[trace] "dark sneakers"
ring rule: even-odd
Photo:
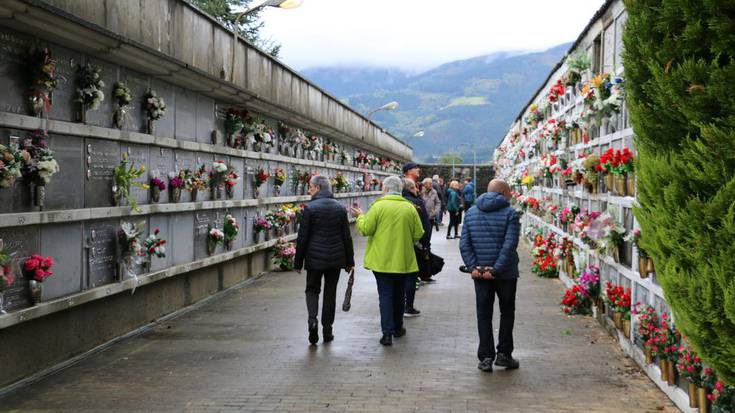
[[[392,344],[392,335],[390,334],[384,334],[382,338],[380,340],[380,344],[384,346],[391,346]]]
[[[421,312],[418,310],[414,308],[409,308],[404,311],[404,317],[406,317],[408,318],[420,316]]]
[[[318,331],[318,324],[314,323],[316,324],[310,324],[309,327],[309,342],[313,345],[314,345],[318,342],[319,338]]]
[[[407,331],[405,331],[407,330],[403,327],[394,333],[394,335],[397,339],[398,338],[405,336]]]
[[[499,353],[495,362],[495,366],[504,367],[508,369],[518,369],[520,364],[518,360],[513,358],[510,356]]]
[[[477,367],[482,371],[485,372],[491,372],[493,371],[493,367],[492,367],[494,359],[490,358],[485,358],[479,363]]]

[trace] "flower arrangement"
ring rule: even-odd
[[[334,179],[333,186],[336,191],[336,192],[340,192],[348,190],[350,186],[348,181],[347,180],[347,179],[342,172],[338,172],[335,177]]]
[[[605,295],[604,295],[606,302],[615,313],[620,313],[624,315],[629,315],[631,310],[631,289],[619,285],[615,285],[608,281],[606,284]]]
[[[0,292],[4,291],[5,289],[10,287],[15,281],[15,274],[13,268],[13,262],[10,254],[4,247],[0,239]],[[0,298],[0,313],[4,312],[3,311],[1,297]]]
[[[28,100],[34,116],[38,116],[44,113],[50,112],[52,105],[51,95],[58,86],[58,74],[56,70],[56,60],[52,57],[48,48],[32,48],[29,52],[28,67],[30,67],[30,89],[28,92]]]
[[[245,117],[243,130],[245,133],[245,140],[252,145],[254,150],[258,151],[272,147],[274,143],[273,136],[273,131],[261,120],[255,117],[249,115]]]
[[[76,90],[76,97],[75,101],[81,104],[81,120],[85,122],[85,114],[88,109],[96,110],[104,99],[104,94],[102,90],[105,86],[101,76],[101,68],[97,66],[88,63],[78,68],[79,78],[78,82],[79,86]]]
[[[255,186],[258,187],[265,183],[271,175],[266,171],[262,168],[260,168],[256,174],[255,177]]]
[[[209,175],[209,184],[212,190],[213,195],[213,199],[217,199],[221,198],[221,189],[224,188],[225,184],[227,180],[227,173],[229,169],[228,165],[223,161],[219,160],[213,162]]]
[[[52,268],[54,264],[54,261],[52,257],[45,257],[35,254],[24,261],[23,268],[26,275],[37,282],[43,282],[48,278],[54,275]]]
[[[538,276],[544,278],[554,278],[558,277],[558,259],[555,254],[556,246],[556,242],[554,234],[550,233],[548,237],[545,239],[539,234],[535,237],[534,248],[532,252],[533,256],[532,271]]]
[[[566,88],[561,79],[559,79],[555,84],[551,86],[550,90],[547,96],[548,101],[553,103],[557,102],[566,92]]]
[[[680,375],[695,385],[701,387],[702,383],[702,378],[703,366],[701,358],[697,355],[691,347],[687,346],[680,346],[678,352],[679,358],[676,366]]]
[[[144,246],[145,252],[149,257],[166,258],[166,252],[165,248],[166,240],[159,238],[160,230],[159,228],[156,228],[153,233],[148,236],[144,241]]]
[[[571,56],[566,60],[568,70],[563,77],[563,81],[565,85],[572,87],[576,86],[582,79],[581,73],[590,68],[591,64],[590,59],[586,52],[581,51],[573,56]]]
[[[273,176],[274,176],[274,189],[277,196],[280,195],[280,191],[282,186],[285,182],[287,178],[286,172],[281,168],[276,168],[276,169]]]
[[[623,241],[626,232],[625,228],[616,221],[609,213],[605,212],[590,222],[588,233],[589,237],[597,241],[604,250],[613,255],[613,257],[618,263],[619,259],[619,248]]]
[[[566,207],[562,209],[562,210],[559,214],[559,218],[560,222],[568,224],[572,224],[575,222],[576,216],[580,211],[580,208],[576,205],[571,205],[570,207]]]
[[[121,199],[125,199],[135,212],[140,212],[137,206],[137,202],[131,191],[132,187],[137,187],[148,190],[150,186],[136,181],[145,173],[145,166],[135,167],[135,161],[128,161],[128,156],[124,155],[119,165],[113,169],[113,174],[114,184],[112,190],[118,205]]]
[[[232,249],[232,244],[236,238],[240,231],[240,226],[235,218],[230,214],[226,214],[223,227],[224,239],[224,243],[228,251]]]
[[[39,130],[31,133],[28,138],[24,139],[21,144],[20,148],[23,155],[28,154],[23,165],[22,172],[36,187],[36,191],[35,202],[36,206],[43,207],[45,203],[45,185],[50,182],[52,176],[59,171],[59,165],[55,158],[54,152],[48,146],[47,135],[45,131]]]
[[[166,114],[166,105],[164,99],[158,96],[155,90],[149,88],[144,97],[144,107],[148,121],[148,133],[153,134],[153,122],[161,119]]]
[[[127,115],[128,106],[133,100],[133,95],[131,91],[124,82],[115,82],[113,89],[113,98],[117,107],[113,115],[113,122],[116,128],[121,129],[124,125]]]
[[[267,231],[271,229],[271,224],[266,218],[262,217],[256,217],[253,221],[253,235],[257,243],[258,238],[258,234],[262,233],[266,233]]]
[[[244,142],[242,138],[242,131],[245,125],[246,110],[234,107],[229,109],[226,116],[225,125],[229,146],[236,148],[244,148]]]
[[[223,231],[219,229],[208,226],[207,246],[207,250],[209,255],[213,255],[216,249],[217,245],[222,244],[225,239],[225,235]]]
[[[140,235],[144,232],[146,224],[144,220],[134,224],[125,221],[121,226],[118,236],[122,248],[123,262],[129,267],[131,267],[134,261],[139,261],[140,257],[144,257],[146,255],[146,251],[141,244],[139,240]]]
[[[272,260],[273,264],[282,270],[285,271],[293,270],[296,251],[295,244],[292,242],[288,242],[283,239],[279,239],[276,245],[271,249],[274,255]]]
[[[195,170],[187,169],[184,172],[184,185],[186,190],[190,192],[192,202],[196,201],[197,196],[199,191],[207,188],[209,175],[206,170],[206,168],[203,164],[200,168]]]
[[[574,284],[571,288],[567,289],[561,302],[563,313],[570,315],[589,315],[592,313],[591,306],[592,303],[589,295],[580,284]]]
[[[12,187],[16,180],[22,176],[22,169],[27,159],[30,159],[30,155],[27,151],[21,150],[17,144],[12,143],[8,146],[0,145],[0,187],[5,188]]]
[[[237,169],[230,165],[226,173],[225,184],[225,188],[227,196],[230,199],[234,198],[234,189],[240,179],[239,172]]]
[[[169,193],[170,201],[175,203],[179,202],[182,189],[184,188],[185,182],[185,172],[183,170],[178,173],[170,172],[168,176],[169,180]]]
[[[160,193],[166,189],[166,182],[157,176],[155,175],[151,177],[150,185],[152,201],[157,203],[160,199]]]
[[[708,394],[707,398],[712,404],[712,413],[731,413],[735,412],[735,386],[731,386],[725,385],[721,380],[715,380],[711,387],[711,393]],[[711,374],[715,374],[710,370]]]
[[[585,290],[590,297],[594,299],[599,297],[600,291],[600,270],[598,266],[594,265],[588,265],[585,269],[580,276],[578,280],[579,285]]]

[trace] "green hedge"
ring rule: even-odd
[[[639,153],[637,165],[639,207],[635,212],[642,228],[642,246],[654,260],[658,277],[674,313],[677,326],[701,355],[725,381],[735,384],[735,62],[735,0],[625,0],[628,16],[624,39],[626,50],[624,54],[628,102]]]

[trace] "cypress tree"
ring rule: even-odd
[[[676,319],[676,325],[707,363],[727,382],[735,385],[735,24],[735,0],[624,0],[629,15],[624,35],[626,83],[629,109],[636,137],[639,207],[634,210],[643,232],[642,246],[655,262],[657,276]]]

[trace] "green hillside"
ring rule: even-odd
[[[397,69],[381,68],[319,68],[304,70],[305,76],[363,113],[394,100],[400,102],[400,108],[396,111],[375,113],[374,119],[392,133],[413,146],[416,160],[432,162],[435,157],[450,151],[458,151],[459,144],[467,144],[460,151],[466,161],[471,161],[472,155],[468,147],[475,147],[479,162],[489,162],[492,151],[518,113],[548,74],[551,69],[562,57],[570,45],[564,44],[540,53],[521,54],[501,53],[448,63],[418,75],[409,75]],[[422,129],[426,133],[422,138],[413,138],[414,134]]]

